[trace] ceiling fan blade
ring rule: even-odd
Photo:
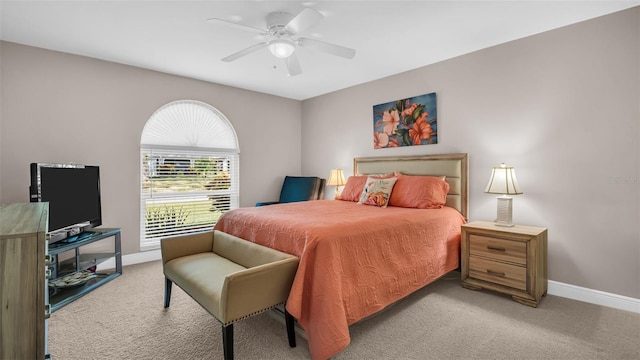
[[[230,62],[256,51],[267,46],[269,44],[266,42],[262,43],[260,43],[247,48],[221,59],[222,61],[226,62]]]
[[[354,49],[349,48],[338,45],[325,42],[313,39],[305,38],[298,39],[298,45],[311,48],[344,58],[351,59],[355,56],[356,52]]]
[[[298,75],[302,73],[302,70],[300,64],[296,55],[295,52],[294,53],[289,56],[289,57],[285,59],[287,67],[288,75],[290,76],[294,76]]]
[[[306,30],[310,28],[320,22],[324,17],[322,14],[315,10],[309,8],[305,8],[305,9],[288,22],[285,27],[285,30],[292,34],[296,34]]]
[[[245,31],[254,33],[263,34],[267,33],[267,30],[263,29],[261,29],[250,26],[229,21],[217,18],[211,18],[206,20],[208,21],[207,22],[215,24],[219,24],[233,28]]]

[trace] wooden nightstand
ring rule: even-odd
[[[527,226],[500,227],[491,222],[475,221],[462,226],[461,240],[462,258],[462,286],[473,290],[488,289],[511,295],[515,301],[535,308],[547,291],[547,229]]]

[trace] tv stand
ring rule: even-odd
[[[49,300],[52,312],[73,301],[102,285],[114,279],[122,274],[121,241],[121,230],[117,228],[95,228],[53,243],[48,245],[49,259],[48,271],[50,275],[48,287],[49,291]],[[106,242],[108,238],[113,238],[113,245],[105,252],[96,252],[84,251],[88,248],[96,248],[96,246],[86,247],[84,246],[101,241]],[[115,268],[106,270],[98,269],[98,265],[110,259],[115,259]],[[101,250],[105,244],[99,244]]]

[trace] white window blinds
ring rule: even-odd
[[[144,239],[141,243],[142,248],[156,248],[161,238],[203,231],[210,230],[224,212],[238,207],[238,155],[233,153],[153,149],[143,149],[141,153],[142,169],[142,205],[144,225]]]
[[[201,102],[184,100],[170,103],[157,110],[145,125],[141,140],[141,250],[157,249],[162,238],[210,230],[224,212],[239,207],[239,152],[235,132],[229,121],[214,108]]]

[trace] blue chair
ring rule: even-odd
[[[255,206],[263,206],[275,204],[323,199],[326,180],[321,178],[315,177],[285,176],[279,199],[278,201],[264,202],[258,202]]]

